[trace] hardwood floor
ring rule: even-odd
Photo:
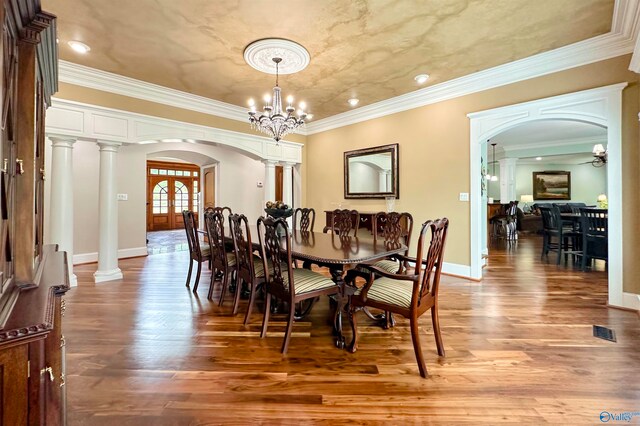
[[[359,320],[361,335],[358,353],[352,354],[334,348],[327,319],[329,307],[326,299],[317,304],[307,322],[296,323],[287,356],[279,354],[285,322],[272,319],[267,339],[258,338],[261,316],[257,311],[249,328],[242,325],[243,315],[229,316],[232,304],[230,296],[222,308],[207,299],[209,273],[203,275],[198,297],[184,287],[188,252],[178,252],[120,261],[126,279],[93,285],[94,264],[74,268],[80,285],[68,292],[64,328],[67,344],[69,420],[72,425],[176,425],[274,423],[286,424],[319,423],[341,424],[346,422],[392,424],[421,423],[600,423],[599,412],[640,411],[640,319],[636,313],[606,308],[606,273],[597,271],[588,273],[540,262],[538,240],[522,238],[515,247],[492,249],[485,280],[480,283],[444,276],[440,294],[440,315],[446,358],[438,358],[428,315],[422,322],[422,343],[430,378],[419,377],[407,321],[399,317],[395,329],[383,330],[370,324],[362,313]],[[608,326],[617,331],[617,344],[592,337],[592,324]]]

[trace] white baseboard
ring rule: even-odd
[[[442,273],[452,275],[458,276],[464,278],[471,279],[471,267],[468,265],[464,265],[444,262],[442,269]]]
[[[147,246],[142,246],[144,247],[139,247],[123,249],[118,250],[118,258],[121,259],[133,257],[146,256],[147,254]],[[98,261],[98,253],[96,252],[88,253],[74,254],[73,259],[73,263],[74,265],[90,263],[94,263]]]
[[[623,292],[623,308],[631,309],[633,310],[640,311],[640,294],[635,294],[631,293]]]

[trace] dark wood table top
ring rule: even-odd
[[[330,233],[291,231],[291,247],[292,255],[295,259],[328,265],[351,265],[384,258],[394,254],[404,253],[407,249],[406,245],[401,245],[397,248],[393,249],[384,246],[382,242],[374,244],[372,236],[347,237],[343,238]],[[250,225],[252,244],[259,250],[259,240],[256,226]],[[231,237],[228,227],[225,227],[225,237],[230,239]],[[284,240],[282,245],[284,249]]]
[[[374,244],[373,237],[350,237],[340,238],[339,236],[329,233],[311,232],[305,233],[299,232],[292,232],[291,240],[292,244],[291,249],[293,257],[302,260],[307,260],[316,263],[343,265],[355,264],[380,259],[395,254],[404,253],[407,249],[406,245],[401,245],[397,248],[391,249],[387,247],[381,242]]]

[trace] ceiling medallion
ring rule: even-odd
[[[245,49],[244,57],[248,64],[260,71],[276,75],[276,82],[273,88],[273,96],[265,94],[263,112],[257,112],[255,100],[249,99],[249,121],[252,128],[269,135],[278,143],[286,135],[297,130],[305,124],[305,120],[308,116],[305,110],[307,105],[301,101],[296,115],[292,96],[287,96],[287,106],[283,110],[281,90],[279,86],[279,74],[289,74],[297,72],[305,68],[309,62],[309,55],[305,48],[291,41],[280,39],[267,39],[257,41],[251,44]]]
[[[270,74],[275,74],[276,70],[273,64],[273,58],[282,58],[278,72],[283,75],[296,73],[306,68],[310,61],[310,56],[308,51],[298,43],[284,39],[270,38],[256,41],[248,45],[244,51],[244,59],[250,66],[259,71]]]

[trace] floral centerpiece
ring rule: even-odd
[[[277,201],[273,202],[269,200],[266,204],[265,212],[270,216],[276,218],[287,218],[293,215],[293,209],[286,204],[281,201]]]

